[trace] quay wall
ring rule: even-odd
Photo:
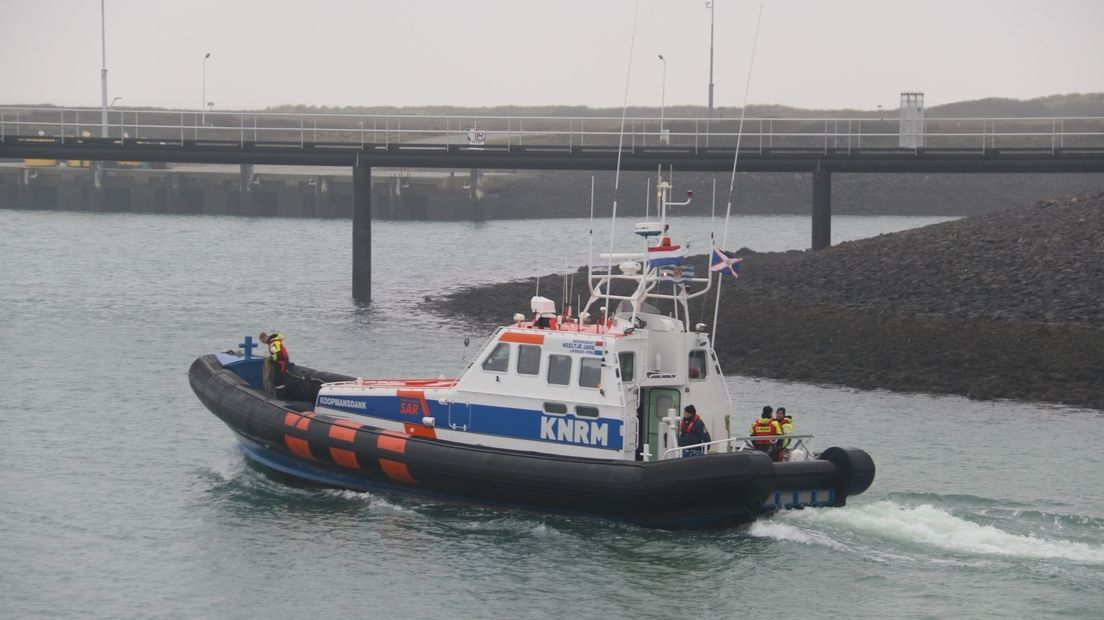
[[[0,207],[9,209],[224,215],[256,217],[331,218],[350,218],[352,206],[352,175],[347,174],[291,174],[287,173],[246,175],[242,173],[108,168],[51,166],[47,167],[0,166]],[[398,172],[374,171],[372,185],[372,216],[383,219],[446,220],[483,220],[482,202],[472,194],[469,173],[411,177]]]
[[[225,215],[268,217],[351,218],[352,175],[344,168],[320,172],[260,172],[249,175],[234,170],[113,168],[32,166],[16,162],[0,166],[0,208],[18,209]],[[374,168],[372,176],[372,216],[379,219],[432,221],[583,217],[589,212],[591,173],[559,171],[537,172],[419,171]],[[855,215],[974,215],[1058,196],[1101,191],[1104,187],[1104,174],[836,174],[832,181],[832,213]],[[731,199],[734,214],[809,214],[813,187],[809,173],[740,173]],[[714,180],[717,188],[717,208],[723,211],[728,198],[728,176],[674,171],[676,191],[695,189],[696,201],[686,214],[708,214]],[[622,173],[620,204],[642,208],[655,174]],[[608,216],[613,200],[613,172],[595,173],[595,215]]]

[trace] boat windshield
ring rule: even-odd
[[[617,314],[632,314],[633,308],[631,300],[621,300],[617,308]],[[657,314],[661,314],[658,308],[647,302],[641,302],[640,313]]]

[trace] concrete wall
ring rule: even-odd
[[[242,192],[243,175],[229,173],[107,168],[98,173],[91,167],[42,167],[0,166],[0,208],[38,210],[230,215],[267,217],[351,218],[352,175],[332,175],[258,174],[253,176],[246,192]],[[372,195],[373,216],[380,219],[419,220],[459,220],[482,219],[480,204],[465,187],[469,174],[409,176],[382,171],[373,174]]]
[[[255,175],[245,195],[241,193],[242,175],[223,168],[224,172],[117,169],[105,169],[97,186],[92,169],[56,167],[25,168],[20,165],[0,165],[0,208],[165,213],[193,213],[269,217],[351,218],[352,175],[346,174],[270,174]],[[591,172],[554,171],[473,175],[469,171],[404,174],[394,170],[373,169],[373,217],[394,220],[476,221],[513,218],[584,217],[589,213]],[[1053,198],[1104,190],[1104,174],[837,174],[832,175],[832,211],[834,215],[972,215]],[[734,214],[810,214],[811,205],[811,175],[798,173],[740,173],[733,196]],[[695,205],[679,213],[707,214],[712,181],[717,178],[718,208],[723,210],[727,194],[728,175],[676,172],[676,189],[697,189]],[[623,173],[621,204],[631,213],[641,213],[653,173]],[[612,203],[613,173],[603,172],[596,174],[595,215],[608,216]]]

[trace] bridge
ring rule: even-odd
[[[244,192],[255,164],[353,167],[353,297],[359,300],[370,300],[371,230],[371,167],[475,169],[615,170],[655,170],[659,165],[683,171],[718,172],[740,171],[812,173],[812,249],[819,250],[830,245],[831,173],[1021,173],[1104,172],[1104,117],[1024,118],[926,118],[918,129],[890,116],[762,118],[734,118],[626,117],[623,131],[621,117],[455,116],[208,112],[172,110],[110,110],[105,124],[99,108],[48,108],[0,107],[0,158],[241,164]]]

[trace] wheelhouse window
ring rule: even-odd
[[[565,355],[551,354],[549,357],[549,362],[547,374],[547,380],[549,384],[566,385],[570,383],[572,360],[571,356]]]
[[[541,353],[541,346],[521,344],[519,346],[516,371],[519,375],[537,375],[539,372]]]
[[[689,354],[688,366],[689,378],[695,380],[702,380],[706,378],[707,374],[707,363],[706,350],[692,350]]]
[[[506,372],[508,368],[510,355],[510,345],[507,343],[498,343],[491,353],[482,364],[482,368],[487,371],[496,372]]]
[[[599,411],[597,407],[581,405],[575,405],[575,412],[578,417],[599,417]]]
[[[635,352],[620,352],[619,356],[620,376],[622,381],[628,383],[634,381],[635,359]]]
[[[581,358],[581,363],[579,379],[579,383],[580,387],[596,388],[600,386],[601,380],[601,372],[602,364],[601,359],[591,357]]]

